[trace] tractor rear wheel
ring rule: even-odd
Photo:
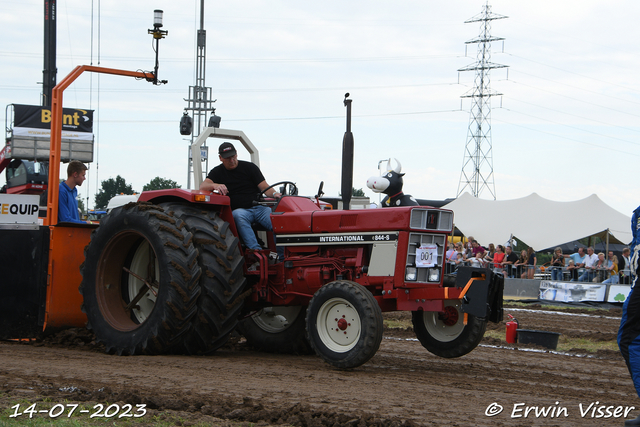
[[[182,221],[165,215],[160,207],[149,203],[131,203],[115,209],[101,220],[100,227],[92,232],[91,240],[85,249],[85,261],[81,267],[83,279],[79,289],[83,297],[82,311],[88,316],[88,328],[94,331],[97,341],[104,343],[107,352],[124,355],[165,353],[173,349],[182,336],[189,331],[191,318],[196,314],[196,302],[200,292],[198,282],[201,271],[197,261],[197,251],[192,243],[192,235],[183,226]]]
[[[201,292],[197,302],[197,314],[192,321],[193,327],[182,340],[184,351],[189,354],[211,354],[224,345],[237,325],[244,298],[242,296],[246,282],[243,272],[244,258],[240,252],[238,239],[231,231],[228,223],[221,219],[216,212],[197,208],[193,206],[174,203],[165,203],[160,205],[168,215],[176,217],[183,221],[187,230],[194,236],[193,241],[198,253],[198,263],[203,271],[199,281]]]
[[[253,315],[241,321],[238,326],[238,330],[247,340],[248,344],[258,350],[274,353],[295,354],[313,354],[306,336],[306,326],[305,322],[306,312],[306,307],[300,306],[290,306],[286,307],[265,307]]]
[[[307,333],[311,346],[320,357],[337,368],[346,369],[357,367],[365,363],[374,356],[378,349],[382,340],[383,324],[382,312],[375,298],[366,288],[359,284],[349,281],[335,281],[321,287],[314,295],[309,304],[307,315]]]
[[[444,312],[434,312],[416,311],[412,312],[412,318],[414,330],[419,341],[428,351],[438,356],[446,358],[453,358],[462,356],[470,352],[477,347],[484,335],[487,322],[469,314],[467,324],[464,324],[464,313],[460,312],[460,300],[444,300]]]

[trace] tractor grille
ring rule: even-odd
[[[340,218],[340,222],[339,227],[342,228],[355,227],[357,224],[358,215],[356,214],[342,214]]]
[[[411,210],[410,225],[411,229],[434,230],[451,232],[453,227],[453,213],[450,211],[423,209],[415,209]]]
[[[406,267],[416,267],[416,249],[425,244],[435,244],[437,247],[437,257],[436,268],[442,270],[447,239],[447,235],[441,234],[411,233],[409,235],[409,244],[407,254]],[[417,268],[417,277],[416,282],[429,282],[428,277],[430,268]],[[440,281],[440,277],[438,276],[438,282]]]

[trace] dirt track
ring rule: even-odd
[[[242,344],[231,346],[206,357],[180,356],[148,356],[122,357],[106,355],[90,343],[81,346],[83,331],[57,335],[58,342],[76,336],[62,344],[0,342],[0,392],[4,392],[1,409],[7,409],[7,402],[21,397],[30,402],[47,395],[54,404],[68,399],[102,403],[145,403],[150,410],[147,416],[171,409],[191,422],[213,423],[216,418],[251,422],[266,426],[287,423],[293,425],[336,425],[514,426],[531,425],[552,426],[623,425],[623,417],[598,417],[598,411],[587,410],[590,404],[608,407],[638,407],[628,412],[627,418],[635,418],[640,412],[640,401],[636,395],[623,360],[616,351],[605,351],[586,357],[585,351],[556,354],[523,346],[508,346],[488,337],[473,353],[458,359],[442,359],[428,353],[408,331],[389,330],[377,355],[362,367],[349,371],[338,371],[314,356],[274,355],[250,351]],[[619,323],[619,310],[599,312],[597,316],[569,316],[551,312],[506,309],[520,320],[521,327],[559,332],[567,336],[606,341],[614,339]],[[551,408],[547,415],[536,417],[534,409],[525,417],[526,407]],[[495,409],[497,404],[505,409],[491,418],[485,414]],[[496,328],[504,332],[504,323]]]

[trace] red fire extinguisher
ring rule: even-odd
[[[506,342],[509,343],[516,343],[517,341],[517,331],[519,324],[517,320],[511,315],[507,314],[511,320],[507,322],[506,323]]]

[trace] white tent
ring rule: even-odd
[[[606,240],[608,230],[610,243],[629,244],[632,239],[630,217],[623,214],[610,207],[594,194],[584,199],[570,202],[558,202],[545,199],[534,193],[524,198],[500,201],[478,199],[465,192],[461,197],[442,207],[454,211],[454,224],[465,236],[472,236],[486,247],[489,243],[502,244],[509,241],[511,235],[536,250],[548,248],[587,237],[596,235]]]

